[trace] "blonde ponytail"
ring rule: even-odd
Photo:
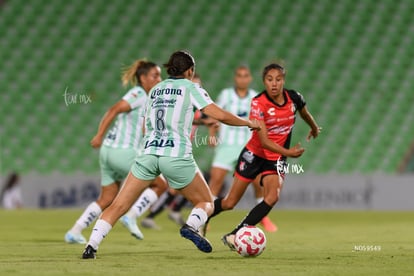
[[[136,73],[140,67],[147,63],[147,59],[140,59],[138,60],[137,60],[132,64],[128,67],[125,67],[122,72],[121,81],[122,79],[122,84],[125,88],[129,83],[133,86],[135,86],[140,83],[140,82]]]

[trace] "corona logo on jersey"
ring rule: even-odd
[[[159,89],[161,88],[157,88],[153,90],[150,97],[152,98],[150,99],[154,99],[158,96],[165,95],[182,95],[182,90],[178,88],[179,89],[171,88],[165,88]]]

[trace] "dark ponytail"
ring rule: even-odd
[[[169,60],[168,63],[164,64],[164,66],[167,70],[168,75],[173,76],[180,76],[186,71],[192,67],[196,65],[194,59],[189,52],[185,51],[176,51],[171,55]]]

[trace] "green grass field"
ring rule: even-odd
[[[146,238],[142,241],[134,240],[122,226],[117,224],[101,245],[96,260],[84,260],[80,258],[84,245],[68,245],[62,240],[66,231],[80,214],[80,210],[20,210],[16,211],[0,211],[1,224],[0,231],[0,275],[178,275],[361,275],[414,275],[414,212],[333,212],[273,211],[270,216],[278,223],[279,231],[275,233],[267,233],[267,247],[263,254],[256,258],[244,258],[229,250],[221,244],[220,237],[231,229],[245,215],[246,211],[232,211],[224,213],[212,221],[208,237],[214,248],[212,253],[206,254],[197,250],[192,243],[180,237],[178,232],[179,228],[166,218],[166,214],[161,214],[157,219],[157,223],[164,228],[160,231],[143,229]],[[90,228],[84,234],[89,238]],[[355,246],[362,250],[354,251]]]

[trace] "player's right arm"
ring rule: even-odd
[[[296,144],[295,146],[289,149],[287,149],[281,146],[269,139],[267,130],[265,124],[263,120],[258,121],[258,122],[261,128],[261,129],[258,133],[261,144],[263,148],[273,152],[278,153],[284,156],[289,157],[295,158],[299,157],[303,154],[304,150],[305,149],[301,147],[300,143]]]
[[[193,86],[190,90],[191,95],[192,103],[195,107],[204,113],[204,114],[225,124],[235,126],[247,126],[252,130],[256,129],[258,130],[260,129],[256,121],[246,120],[237,116],[236,116],[229,112],[221,108],[216,104],[212,101],[210,97],[206,91],[198,85],[192,84]]]
[[[119,113],[128,112],[132,109],[129,103],[125,100],[120,100],[109,109],[104,115],[99,125],[98,130],[96,134],[92,139],[90,143],[92,147],[97,148],[101,146],[104,136],[114,119]]]
[[[260,130],[260,128],[256,120],[250,121],[252,120],[246,120],[234,115],[231,113],[221,108],[214,103],[212,103],[202,108],[202,112],[211,117],[225,124],[235,126],[247,126],[251,129],[256,130],[254,129]]]
[[[281,154],[283,156],[296,158],[301,156],[305,150],[298,144],[291,148],[287,149],[283,147],[276,143],[268,137],[268,133],[264,119],[265,113],[264,108],[257,99],[253,99],[251,103],[251,107],[250,114],[249,118],[253,120],[254,119],[257,121],[261,129],[258,133],[259,139],[263,148],[270,151]]]

